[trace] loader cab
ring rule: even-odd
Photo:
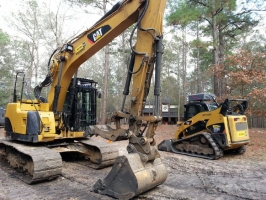
[[[201,94],[197,94],[189,95],[188,98],[189,103],[184,105],[185,109],[184,116],[184,121],[185,121],[193,117],[197,114],[201,112],[210,111],[214,110],[218,108],[218,105],[215,99],[215,95],[213,94],[199,93]]]
[[[72,131],[85,131],[86,127],[92,125],[96,125],[96,120],[97,100],[98,92],[96,88],[97,82],[89,79],[79,78],[73,78],[69,86],[65,100],[64,107],[64,120],[65,126],[69,128],[71,132]]]

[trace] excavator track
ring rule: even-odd
[[[92,160],[91,164],[89,166],[96,169],[99,169],[107,167],[113,165],[116,159],[119,155],[119,151],[117,145],[113,143],[110,143],[99,141],[93,138],[91,138],[86,140],[82,140],[79,142],[86,146],[86,148],[90,149],[94,149],[95,150],[91,152],[89,156],[90,160]]]
[[[175,153],[180,154],[203,158],[207,159],[211,159],[213,160],[221,158],[223,156],[223,152],[222,150],[216,143],[212,137],[210,133],[203,133],[192,136],[188,138],[175,140],[165,140],[158,145],[158,149],[162,151],[171,151]]]
[[[114,164],[115,160],[119,155],[119,151],[117,145],[101,141],[94,138],[89,139],[85,139],[72,142],[53,145],[41,146],[40,144],[36,145],[21,143],[4,139],[0,140],[0,160],[1,160],[8,164],[17,171],[16,176],[28,184],[33,184],[35,183],[54,179],[61,175],[62,171],[62,160],[61,153],[70,153],[72,152],[79,153],[83,159],[76,162],[96,169],[99,169],[110,166]]]
[[[4,140],[0,140],[0,159],[8,164],[19,172],[17,177],[27,183],[30,184],[47,180],[51,180],[56,178],[61,175],[62,169],[62,159],[59,153],[48,148],[39,146],[27,145],[12,141],[13,142],[6,140],[2,139]]]
[[[74,140],[70,142],[65,142],[53,144],[49,144],[48,147],[60,153],[60,154],[64,153],[69,154],[73,153],[72,155],[74,159],[77,158],[75,162],[95,169],[99,169],[104,168],[110,166],[114,164],[115,160],[119,155],[119,150],[117,144],[112,143],[108,143],[107,140],[101,141],[103,140],[99,140],[94,137],[88,139]]]

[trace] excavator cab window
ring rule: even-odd
[[[91,80],[87,79],[78,78],[75,84],[73,84],[74,80],[73,78],[72,80],[69,87],[64,105],[64,114],[65,118],[64,122],[66,127],[69,127],[71,131],[84,131],[86,127],[87,126],[96,124],[96,110],[97,92],[96,85],[97,83]]]
[[[92,87],[89,85],[83,85],[84,88],[82,89],[80,102],[81,106],[81,126],[84,127],[90,125],[95,125],[96,123],[96,89]]]

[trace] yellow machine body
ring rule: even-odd
[[[31,176],[26,182],[31,183],[54,178],[60,175],[62,161],[58,153],[73,151],[80,153],[89,160],[98,164],[98,168],[104,167],[113,163],[121,170],[112,170],[108,176],[121,178],[118,179],[99,180],[100,184],[96,184],[94,190],[102,194],[107,194],[117,198],[131,198],[156,186],[163,183],[166,179],[167,175],[166,169],[161,160],[154,137],[156,128],[161,120],[159,113],[160,79],[163,48],[163,37],[162,32],[164,11],[166,4],[166,0],[124,0],[119,2],[97,22],[93,26],[54,51],[49,60],[49,71],[44,81],[34,88],[34,93],[36,100],[31,100],[17,99],[15,94],[13,102],[7,105],[5,119],[5,132],[7,140],[0,142],[0,156],[9,162],[11,157],[12,166],[18,166]],[[78,108],[76,99],[86,102],[87,98],[86,94],[93,88],[88,85],[96,83],[76,77],[79,66],[132,25],[135,25],[130,36],[131,57],[129,65],[124,67],[128,69],[123,99],[122,108],[113,115],[116,125],[115,129],[105,125],[101,126],[96,125],[96,116],[91,120],[95,124],[91,124],[85,120],[92,117],[86,115],[89,111],[83,112],[86,107],[82,102]],[[100,144],[96,141],[87,139],[95,135],[114,141],[125,139],[129,141],[127,148],[128,154],[125,159],[117,158],[117,145]],[[143,111],[149,91],[153,74],[155,74],[154,94],[156,103],[154,116],[144,116]],[[119,122],[123,118],[127,118],[129,122],[129,129],[122,129]],[[130,94],[130,110],[124,111],[126,96]],[[41,89],[50,85],[47,98],[41,96]],[[16,154],[23,155],[23,162],[19,162],[16,158]],[[94,98],[89,105],[95,107],[96,100]],[[148,125],[142,130],[142,122]],[[82,95],[78,93],[84,86]],[[91,97],[95,98],[96,91]],[[16,152],[9,156],[9,152]],[[123,174],[130,174],[130,176],[123,176]],[[52,153],[51,148],[56,152]],[[136,37],[133,36],[136,31]],[[23,95],[23,86],[21,93]],[[40,170],[40,174],[36,174]]]
[[[173,139],[179,139],[183,138],[190,137],[192,134],[185,130],[189,129],[187,128],[194,129],[193,125],[201,121],[207,121],[205,129],[193,134],[199,134],[205,132],[218,132],[222,132],[226,136],[226,140],[221,141],[226,144],[223,149],[233,149],[249,143],[249,136],[247,118],[245,115],[231,115],[224,117],[220,112],[220,108],[212,111],[204,112],[199,113],[190,119],[183,123],[179,125]],[[221,126],[224,125],[224,127]]]
[[[60,134],[56,134],[56,121],[54,117],[54,113],[51,111],[49,111],[49,103],[42,103],[35,99],[33,104],[31,100],[24,100],[21,102],[13,103],[9,103],[7,111],[5,117],[12,119],[17,119],[12,122],[13,132],[19,133],[25,136],[30,133],[31,129],[28,127],[34,127],[38,129],[39,133],[36,137],[32,138],[34,143],[39,142],[45,142],[54,141],[55,139],[72,138],[82,138],[84,135],[84,131],[77,132],[60,130]],[[35,112],[37,109],[40,119],[38,122],[32,121],[28,118],[30,111]],[[8,135],[5,136],[8,137]]]
[[[158,145],[158,149],[164,151],[171,151],[177,153],[210,159],[217,159],[223,156],[223,153],[227,151],[232,151],[241,154],[245,152],[246,146],[249,142],[249,136],[247,118],[244,113],[247,107],[247,101],[243,99],[227,99],[220,105],[216,103],[207,101],[203,98],[212,97],[213,99],[213,95],[201,94],[195,94],[194,98],[198,100],[192,101],[185,105],[185,114],[184,112],[185,121],[181,122],[178,122],[178,127],[174,135],[173,139],[164,141]],[[243,103],[231,103],[234,102],[239,102],[239,101]]]

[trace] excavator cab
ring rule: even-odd
[[[81,78],[72,78],[72,79],[67,92],[64,104],[63,113],[65,126],[66,126],[72,131],[85,131],[87,126],[96,125],[96,118],[97,100],[98,92],[96,88],[97,82],[89,79]]]

